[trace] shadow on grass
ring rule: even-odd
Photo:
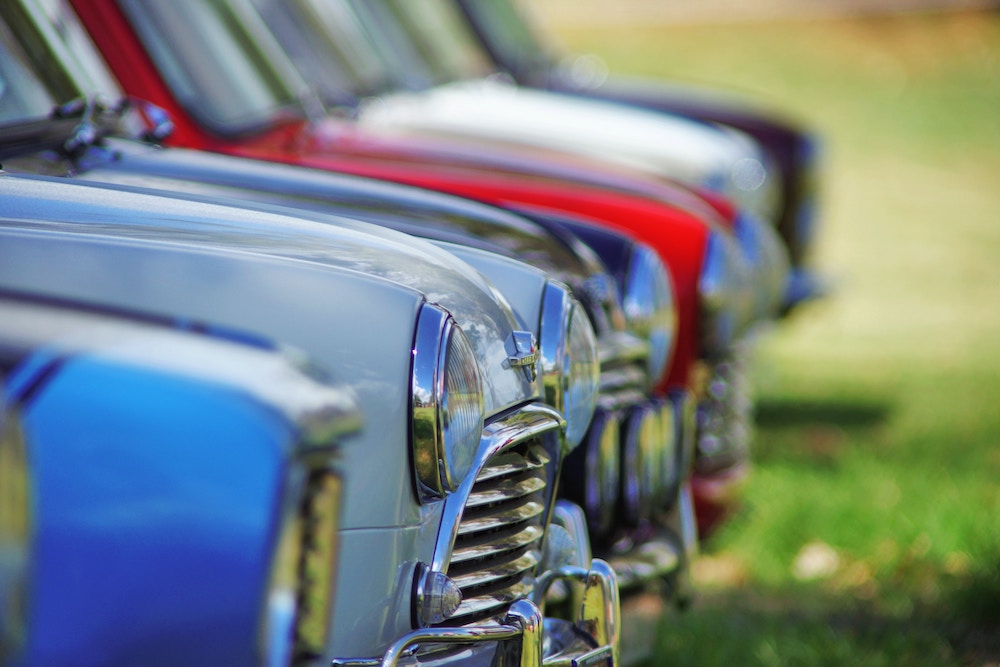
[[[870,401],[816,400],[772,400],[761,400],[756,407],[756,422],[759,428],[778,429],[789,429],[819,426],[827,426],[845,429],[867,429],[879,426],[887,420],[892,410],[890,405],[883,402]]]
[[[1000,659],[1000,641],[991,630],[996,625],[957,618],[952,612],[938,605],[895,616],[876,611],[871,604],[849,597],[832,596],[814,589],[781,591],[737,589],[703,594],[693,609],[682,613],[669,613],[662,621],[656,656],[645,663],[645,667],[668,664],[727,665],[805,665],[809,666],[844,665],[888,666],[903,665],[924,666],[993,664]]]
[[[779,400],[762,400],[756,408],[755,458],[757,462],[780,461],[823,467],[834,467],[847,445],[862,441],[869,445],[875,440],[874,436],[892,415],[892,407],[886,402],[854,400],[807,400],[799,399]]]
[[[945,594],[944,605],[955,618],[966,619],[966,623],[955,629],[955,641],[966,648],[966,652],[975,659],[975,664],[1000,664],[1000,555],[989,562],[985,563],[964,577]]]

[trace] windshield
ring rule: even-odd
[[[428,70],[435,83],[488,76],[492,71],[489,60],[453,0],[355,0],[365,4],[381,6],[404,32],[410,46],[417,54]]]
[[[67,78],[61,77],[61,84],[50,87],[34,72],[43,70],[31,56],[43,55],[32,49],[27,49],[15,39],[15,35],[22,38],[28,36],[27,25],[12,20],[7,10],[0,22],[0,122],[5,125],[46,118],[58,101],[71,99],[79,94]]]
[[[57,0],[53,0],[42,5],[33,4],[27,5],[11,1],[0,3],[0,123],[11,124],[48,118],[54,107],[79,97],[101,95],[112,102],[121,97],[120,92],[73,12]],[[71,44],[75,50],[71,57],[65,43]]]
[[[247,0],[120,0],[120,4],[162,75],[178,100],[190,113],[214,131],[227,134],[261,128],[274,122],[288,110],[300,108],[300,97],[306,90],[294,68],[277,45],[260,16]]]
[[[319,2],[308,0],[253,0],[254,4],[281,45],[296,67],[325,103],[335,105],[352,102],[351,97],[377,94],[395,83],[389,67],[390,58],[378,49],[357,16],[354,8],[344,0],[331,0]]]
[[[466,15],[488,46],[499,66],[506,68],[517,74],[540,67],[546,67],[556,58],[545,45],[552,42],[537,34],[537,23],[530,20],[526,13],[527,8],[514,0],[456,0],[462,7]]]

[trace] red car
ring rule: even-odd
[[[729,390],[706,402],[700,441],[715,448],[704,452],[695,478],[701,528],[706,531],[732,499],[732,490],[746,472],[745,442],[732,439],[733,421],[744,398],[733,391],[731,355],[735,338],[753,320],[752,289],[767,292],[769,285],[748,285],[747,263],[730,231],[725,202],[712,202],[670,184],[546,153],[486,151],[472,144],[371,135],[341,117],[319,116],[288,83],[299,81],[293,69],[265,38],[259,43],[264,25],[250,26],[255,18],[242,5],[221,9],[187,4],[180,23],[132,21],[143,9],[129,2],[130,17],[115,0],[72,0],[86,26],[128,94],[162,106],[174,121],[170,144],[320,168],[400,182],[473,198],[535,215],[562,214],[628,232],[655,247],[670,268],[678,298],[680,321],[674,363],[658,384],[659,391],[682,390],[707,399],[709,386]],[[779,301],[781,294],[763,296],[759,301]]]

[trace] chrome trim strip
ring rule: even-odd
[[[485,531],[493,531],[537,517],[545,511],[546,507],[541,503],[530,501],[520,506],[515,507],[500,513],[479,519],[464,519],[459,528],[457,535],[467,535]]]
[[[519,639],[519,646],[513,647],[514,659],[519,658],[519,667],[541,667],[543,663],[542,640],[543,617],[537,606],[527,600],[519,600],[513,603],[502,625],[467,628],[430,628],[413,631],[394,641],[380,659],[333,659],[331,667],[397,667],[402,659],[409,657],[418,645],[435,644],[450,644],[455,645],[512,640]]]
[[[499,664],[522,667],[566,667],[602,664],[606,667],[616,667],[620,662],[621,605],[615,573],[606,562],[595,558],[589,569],[569,567],[550,574],[548,585],[535,587],[540,600],[550,584],[560,580],[581,588],[581,604],[575,618],[570,620],[576,628],[590,635],[596,645],[575,653],[560,653],[546,658],[544,651],[545,620],[539,606],[530,599],[519,599],[512,603],[501,625],[459,628],[429,628],[414,631],[402,636],[392,643],[380,659],[333,659],[331,667],[398,667],[400,661],[411,657],[422,647],[430,645],[459,645],[486,642],[498,642],[496,654]]]
[[[567,289],[550,281],[546,285],[543,295],[539,336],[539,355],[545,403],[554,407],[565,414],[565,398],[568,380],[565,360],[569,343],[567,334],[572,310],[572,298]]]
[[[477,615],[492,609],[496,609],[509,605],[519,599],[528,598],[534,586],[534,577],[526,574],[520,581],[514,584],[507,586],[502,590],[492,594],[482,595],[463,600],[460,606],[450,617],[449,621],[460,619],[464,616]]]
[[[529,495],[545,488],[546,484],[545,480],[538,476],[531,476],[525,478],[509,487],[504,487],[471,493],[466,508],[473,508],[493,503],[512,500]],[[482,483],[482,477],[479,482]]]
[[[477,571],[469,574],[452,577],[453,581],[462,588],[473,586],[480,586],[530,570],[537,566],[541,560],[541,553],[536,550],[530,550],[516,560],[501,566],[492,568],[489,572]]]
[[[623,363],[641,363],[646,369],[650,352],[648,342],[626,331],[610,331],[601,333],[598,337],[599,360],[603,368],[606,364]]]
[[[502,462],[490,461],[482,469],[476,479],[477,483],[481,483],[498,477],[535,470],[545,467],[551,460],[546,454],[545,456],[533,461],[523,459],[513,462]]]
[[[523,530],[505,539],[501,545],[494,541],[486,545],[468,547],[453,551],[449,563],[459,563],[478,558],[484,558],[526,546],[533,542],[541,539],[544,534],[544,530],[541,526],[529,525]]]
[[[425,303],[421,308],[417,322],[412,352],[413,360],[411,384],[411,443],[417,488],[424,501],[444,495],[446,481],[442,476],[441,463],[444,459],[442,436],[438,419],[444,372],[446,341],[452,325],[450,314],[435,306]]]
[[[549,434],[563,440],[559,430],[565,423],[560,414],[549,406],[540,404],[528,404],[487,424],[484,429],[476,459],[472,469],[457,491],[446,498],[441,525],[431,565],[435,571],[445,572],[452,559],[452,548],[458,533],[460,522],[470,495],[479,473],[494,456],[506,449],[533,438]]]

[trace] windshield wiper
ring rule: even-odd
[[[68,157],[75,158],[96,145],[106,136],[119,128],[120,122],[130,110],[135,110],[139,115],[143,129],[137,132],[135,138],[151,143],[161,143],[174,131],[174,125],[169,115],[163,108],[141,99],[130,97],[122,97],[115,103],[110,103],[104,95],[90,95],[78,97],[54,107],[51,112],[51,117],[55,119],[70,119],[79,117],[80,121],[73,129],[69,137],[63,142],[62,149]]]

